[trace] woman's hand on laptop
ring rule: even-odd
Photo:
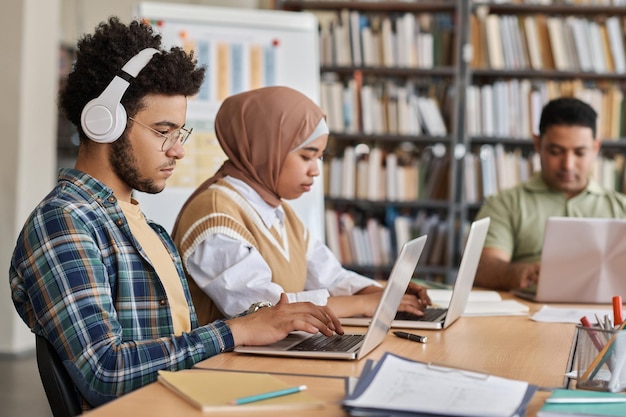
[[[428,295],[426,288],[419,285],[413,282],[410,282],[398,308],[398,311],[410,313],[418,316],[422,316],[425,309],[432,304],[431,300]]]
[[[378,286],[369,286],[353,295],[339,296],[328,297],[327,304],[338,317],[352,317],[359,316],[372,317],[378,305],[383,292],[383,288]]]
[[[427,289],[424,287],[414,282],[409,282],[406,292],[407,295],[412,295],[416,298],[421,305],[423,310],[428,306],[432,305],[432,302],[430,298],[427,293]]]
[[[382,296],[384,287],[373,285],[364,288],[354,295],[348,296],[336,296],[328,298],[328,304],[339,317],[352,317],[359,316],[372,317],[374,314]],[[407,312],[418,315],[423,315],[423,311],[427,306],[432,304],[425,288],[417,284],[411,282],[408,287],[401,301],[398,311]]]
[[[339,320],[328,306],[319,306],[309,302],[289,303],[286,294],[282,293],[279,301],[275,306],[261,309],[253,313],[231,319],[226,321],[231,329],[236,346],[243,345],[264,345],[273,343],[283,339],[292,331],[303,331],[314,334],[318,331],[329,337],[334,333],[343,334],[344,332]]]

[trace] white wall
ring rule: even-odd
[[[3,161],[0,165],[0,245],[0,266],[4,280],[0,287],[0,353],[18,353],[34,348],[34,338],[15,311],[11,300],[8,273],[10,259],[18,232],[27,215],[37,203],[52,187],[56,164],[56,93],[58,73],[58,48],[57,35],[59,26],[60,0],[5,0],[0,18],[0,53],[3,59],[0,83],[2,94],[0,105],[0,124],[3,128]]]

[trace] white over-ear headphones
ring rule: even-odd
[[[125,109],[121,103],[122,97],[130,84],[130,79],[135,78],[138,74],[148,63],[154,55],[159,52],[156,48],[146,48],[129,60],[121,69],[123,73],[120,75],[116,75],[102,93],[96,98],[87,103],[83,109],[81,115],[81,125],[83,130],[87,137],[96,142],[101,143],[111,143],[118,139],[124,131],[127,117]]]

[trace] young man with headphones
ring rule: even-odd
[[[337,319],[328,308],[306,303],[288,303],[285,296],[276,306],[265,308],[257,304],[236,318],[199,326],[184,275],[180,258],[170,237],[162,227],[146,219],[132,196],[133,189],[154,194],[162,191],[178,160],[184,156],[183,145],[192,130],[185,127],[187,99],[198,92],[204,77],[204,68],[198,68],[193,55],[179,48],[161,49],[161,37],[147,24],[135,21],[126,26],[115,17],[97,26],[95,32],[79,40],[75,65],[60,96],[60,107],[79,131],[80,145],[75,169],[61,169],[57,185],[32,212],[19,235],[10,265],[10,280],[13,302],[19,314],[34,333],[44,336],[56,349],[75,385],[77,397],[85,410],[94,407],[156,380],[158,370],[177,370],[190,367],[201,360],[243,344],[266,344],[280,340],[293,330],[330,334],[343,331]]]

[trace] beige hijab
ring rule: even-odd
[[[309,139],[325,116],[324,112],[315,103],[302,93],[287,87],[275,86],[257,89],[234,95],[224,100],[216,116],[215,129],[218,141],[228,158],[216,173],[199,186],[183,205],[181,213],[193,198],[219,179],[228,175],[246,182],[271,206],[276,207],[282,202],[277,192],[278,179],[287,155]],[[174,230],[179,222],[177,218]]]

